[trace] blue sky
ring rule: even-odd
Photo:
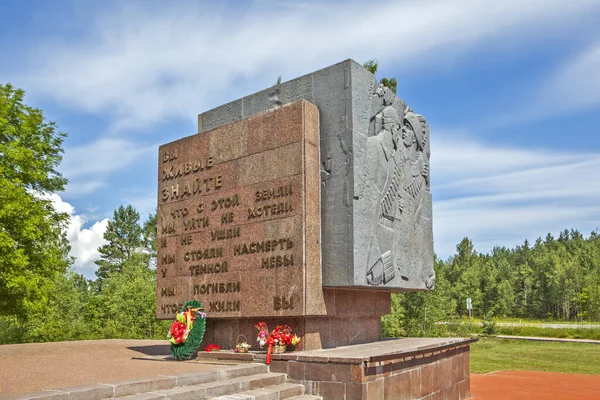
[[[58,208],[71,214],[70,238],[76,269],[92,278],[107,219],[120,204],[133,204],[144,218],[156,208],[156,162],[158,145],[196,132],[196,114],[274,84],[280,74],[285,81],[352,57],[361,63],[375,57],[380,63],[379,77],[397,77],[399,96],[430,121],[432,140],[432,190],[434,198],[434,232],[436,253],[446,259],[465,235],[471,238],[478,250],[488,252],[494,245],[513,246],[569,227],[587,234],[600,225],[600,0],[504,0],[500,2],[467,0],[379,1],[257,1],[253,2],[147,1],[23,1],[3,2],[0,14],[0,82],[10,82],[28,92],[26,102],[40,108],[68,135],[61,171],[70,181],[66,191],[54,196]]]

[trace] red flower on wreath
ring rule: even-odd
[[[170,331],[170,333],[173,338],[176,342],[178,344],[183,342],[185,340],[183,339],[186,329],[186,324],[182,322],[176,321],[174,321],[171,326]]]

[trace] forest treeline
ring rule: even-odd
[[[456,333],[460,334],[459,320],[468,315],[465,299],[472,298],[472,316],[485,320],[507,317],[548,320],[577,321],[600,321],[600,236],[596,230],[586,237],[576,230],[564,230],[556,238],[549,234],[544,239],[538,238],[532,246],[526,239],[523,244],[514,248],[496,247],[488,254],[478,253],[470,239],[465,238],[457,245],[455,254],[445,261],[435,258],[436,280],[435,290],[429,292],[392,294],[392,313],[383,319],[383,329],[385,335],[431,336]]]

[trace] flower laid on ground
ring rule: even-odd
[[[294,334],[291,340],[291,344],[294,346],[297,346],[301,340],[302,339],[298,336]]]
[[[207,346],[205,350],[206,352],[217,351],[221,350],[221,347],[215,344],[212,343],[208,345]]]
[[[254,326],[259,330],[257,337],[257,341],[262,349],[266,344],[267,348],[267,353],[266,364],[270,364],[271,356],[273,350],[273,346],[281,346],[296,345],[301,341],[300,337],[291,333],[291,328],[286,325],[278,325],[273,331],[269,332],[267,324],[264,322],[260,322]]]
[[[260,348],[264,348],[268,334],[268,328],[266,323],[264,322],[260,322],[254,326],[259,330],[257,337],[257,341],[259,344]]]
[[[241,342],[243,343],[238,343],[234,349],[234,352],[239,352],[246,353],[251,347],[251,345],[250,344],[246,342]]]

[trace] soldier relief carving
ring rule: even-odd
[[[435,275],[433,269],[430,178],[429,171],[430,148],[429,141],[429,127],[424,117],[415,113],[388,88],[380,85],[371,97],[371,115],[364,162],[362,179],[356,199],[364,227],[368,230],[363,237],[369,242],[366,247],[367,253],[361,257],[367,264],[358,270],[366,271],[366,284],[373,286],[417,287],[416,281],[424,281],[428,290],[434,287]],[[420,267],[430,263],[431,269],[424,270]]]

